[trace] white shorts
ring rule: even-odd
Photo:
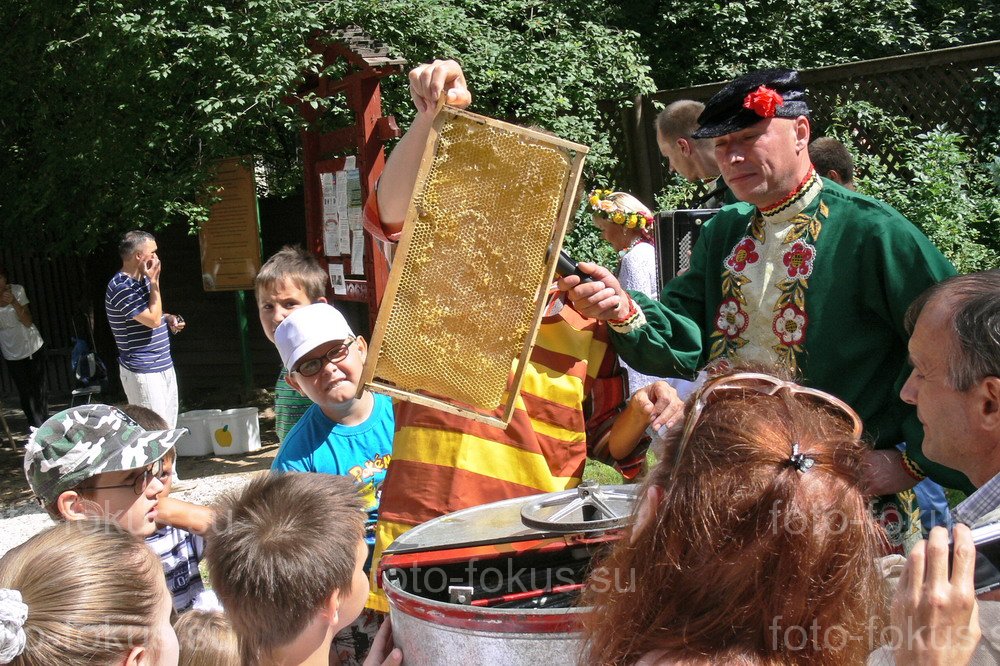
[[[120,376],[127,398],[130,403],[139,405],[151,409],[163,418],[167,423],[169,428],[176,427],[178,412],[178,395],[175,371],[173,367],[163,371],[150,373],[136,373],[120,366]]]

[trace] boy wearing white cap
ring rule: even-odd
[[[362,488],[363,495],[368,499],[371,517],[366,539],[370,537],[377,516],[378,496],[391,455],[394,421],[391,399],[386,396],[365,391],[360,398],[355,398],[367,352],[366,340],[353,334],[342,314],[329,304],[316,303],[294,310],[275,330],[275,342],[288,373],[287,380],[290,385],[314,403],[287,435],[282,448],[272,466],[273,470],[329,473],[353,477]]]
[[[354,479],[368,509],[364,538],[368,549],[364,570],[369,573],[382,485],[391,456],[395,422],[391,399],[384,395],[364,391],[360,398],[355,398],[367,352],[367,344],[363,337],[355,336],[341,313],[327,303],[314,303],[294,310],[276,327],[274,340],[288,374],[286,380],[296,390],[314,403],[288,433],[272,466],[275,471],[316,472],[348,476]],[[337,635],[333,644],[342,663],[356,663],[366,653],[378,627],[378,618],[366,611],[351,627]]]

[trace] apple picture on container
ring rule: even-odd
[[[231,432],[229,432],[229,426],[227,423],[223,428],[217,429],[214,433],[215,440],[221,447],[228,447],[232,445],[233,441],[233,436]]]

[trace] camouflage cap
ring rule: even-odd
[[[70,408],[51,417],[32,433],[26,446],[24,463],[25,475],[34,494],[48,504],[55,500],[60,494],[99,474],[142,468],[163,458],[181,436],[188,431],[184,429],[146,431],[118,408],[100,404],[90,404]]]

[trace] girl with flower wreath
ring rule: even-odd
[[[604,189],[594,189],[587,198],[594,225],[602,232],[603,237],[618,253],[620,260],[617,276],[624,288],[641,292],[653,299],[658,299],[656,255],[652,233],[653,215],[649,208],[631,194]],[[640,373],[622,362],[622,366],[628,371],[629,395],[660,378]]]

